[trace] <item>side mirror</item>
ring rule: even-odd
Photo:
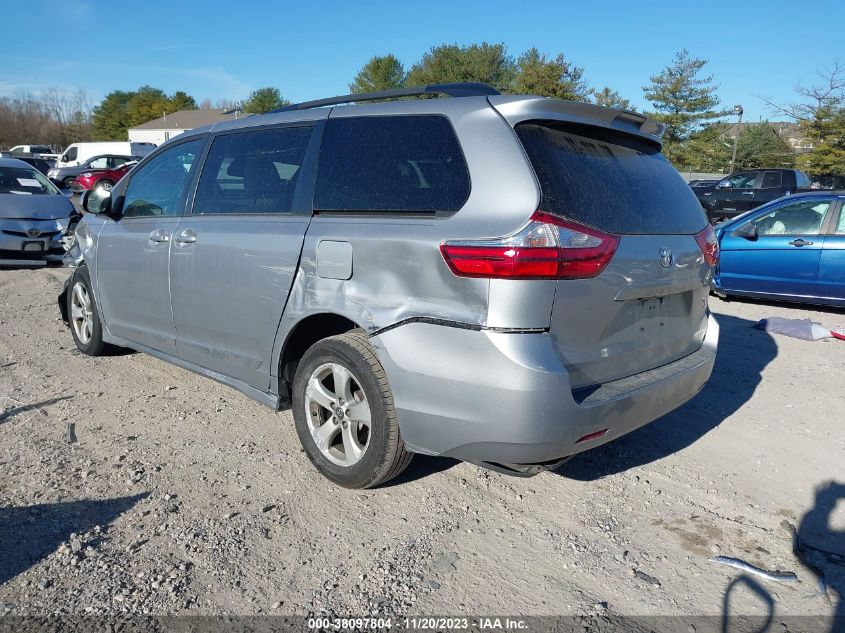
[[[725,179],[720,181],[717,185],[717,188],[722,189],[731,188],[731,183],[729,180]]]
[[[96,188],[87,191],[84,195],[82,203],[83,208],[86,212],[99,215],[110,215],[112,208],[111,191],[105,191],[101,188]]]
[[[758,237],[758,233],[756,223],[752,222],[747,222],[732,232],[732,236],[741,237],[750,240],[756,240]]]

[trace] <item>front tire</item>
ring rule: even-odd
[[[67,313],[71,331],[74,341],[79,351],[85,355],[94,356],[106,355],[112,352],[115,348],[102,340],[102,326],[93,292],[89,274],[85,266],[78,266],[74,272],[67,293]]]
[[[115,184],[108,180],[101,180],[96,183],[95,188],[103,192],[110,192]]]
[[[348,488],[371,488],[396,477],[407,467],[413,456],[406,448],[400,434],[392,396],[385,372],[363,332],[351,332],[319,341],[306,352],[297,368],[292,391],[292,403],[295,426],[304,450],[318,471],[333,482]]]

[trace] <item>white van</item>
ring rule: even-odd
[[[143,142],[126,142],[90,142],[74,143],[68,146],[56,162],[55,168],[75,166],[94,156],[102,154],[112,154],[130,156],[143,157],[152,152],[156,147],[155,143]]]

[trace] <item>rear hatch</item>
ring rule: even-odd
[[[682,358],[700,348],[706,331],[709,268],[695,236],[707,227],[707,221],[694,194],[653,143],[643,138],[598,127],[553,121],[527,121],[514,127],[537,174],[542,193],[541,211],[620,237],[618,247],[610,263],[593,279],[561,279],[557,283],[549,331],[569,370],[573,389],[596,385],[640,373]]]

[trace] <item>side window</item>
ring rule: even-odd
[[[748,172],[741,172],[729,178],[729,181],[732,188],[754,188],[759,174],[756,172],[746,173]]]
[[[447,118],[438,115],[356,117],[329,119],[321,146],[315,194],[315,208],[319,210],[393,212],[421,212],[456,211],[465,203],[470,191],[470,179],[466,163],[457,138]]]
[[[818,235],[825,216],[832,203],[830,199],[821,200],[817,199],[796,202],[782,206],[767,214],[754,220],[758,235]]]
[[[195,198],[193,214],[287,213],[291,212],[300,170],[313,130],[312,125],[247,131],[222,135],[214,139],[204,164]]]
[[[845,235],[845,205],[840,210],[839,214],[838,224],[836,228],[835,233],[839,235]]]
[[[63,161],[67,162],[76,160],[78,155],[78,147],[70,147],[65,153],[62,158]]]
[[[88,162],[88,167],[94,169],[104,169],[109,167],[109,162],[107,157],[103,156],[92,160]]]
[[[133,175],[124,195],[122,217],[170,216],[179,215],[179,203],[192,174],[192,170],[195,160],[203,145],[204,140],[198,139],[171,147],[154,158]]]
[[[782,172],[765,172],[762,183],[761,188],[765,189],[768,188],[778,188],[782,186]]]
[[[108,158],[108,167],[113,169],[122,165],[128,160],[123,157],[116,156],[112,156]]]

